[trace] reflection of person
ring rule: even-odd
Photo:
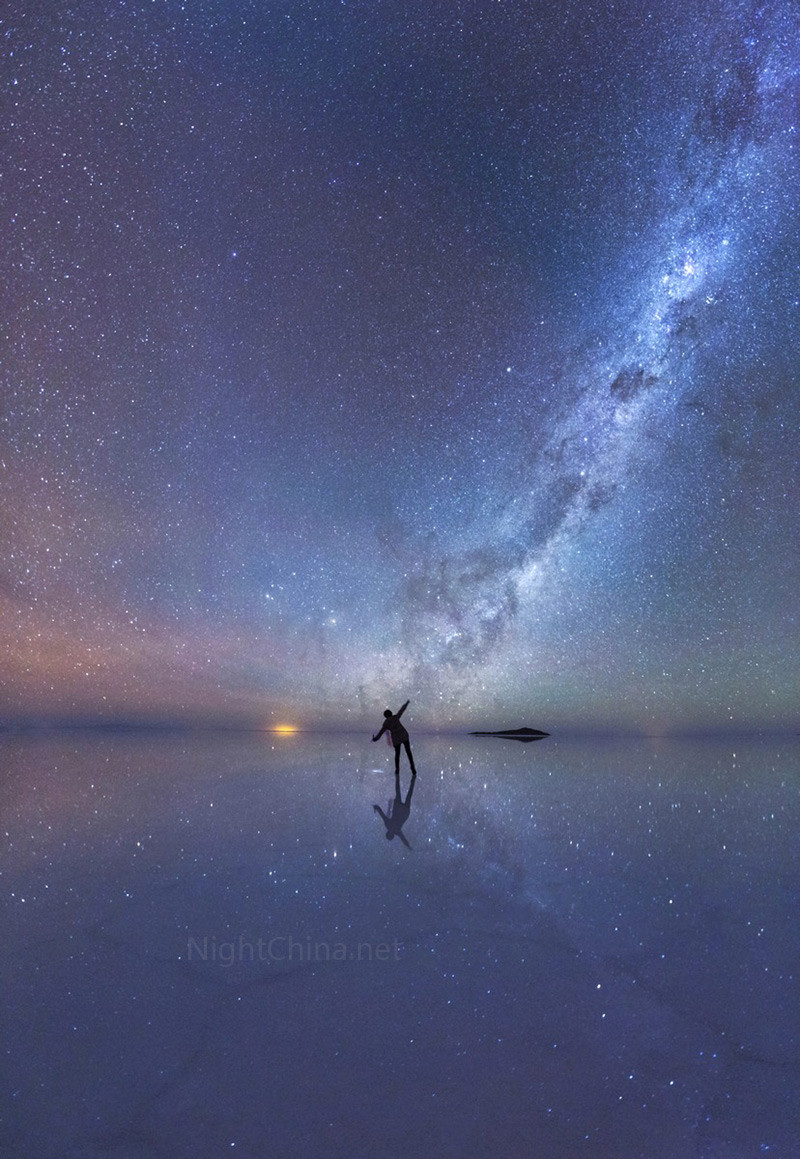
[[[399,773],[395,776],[395,799],[388,804],[389,812],[388,816],[377,804],[372,807],[380,816],[385,824],[387,840],[391,840],[397,835],[408,849],[412,848],[402,832],[402,828],[410,813],[411,800],[416,780],[412,777],[405,802],[401,797]]]
[[[401,747],[405,747],[412,775],[417,776],[409,741],[409,734],[399,719],[410,702],[406,701],[401,707],[396,714],[392,714],[391,710],[387,708],[384,712],[384,722],[379,732],[371,738],[373,742],[377,741],[384,732],[388,729],[395,751],[395,773],[399,774],[400,753]]]

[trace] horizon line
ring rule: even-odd
[[[202,733],[228,733],[274,735],[289,739],[293,736],[330,734],[339,735],[364,734],[369,731],[369,724],[346,727],[326,725],[295,725],[287,723],[278,725],[231,724],[219,723],[209,724],[181,721],[113,719],[107,720],[23,718],[0,720],[0,734],[34,734],[72,731],[103,732]],[[612,739],[643,739],[658,740],[765,735],[778,735],[788,738],[800,736],[798,725],[746,725],[714,726],[678,725],[667,730],[650,732],[601,724],[593,726],[577,725],[551,726],[543,739],[552,739],[588,736]],[[472,728],[468,724],[450,725],[434,728],[421,726],[414,729],[415,735],[428,736],[458,735],[469,736],[475,734],[475,722],[470,722]],[[510,731],[494,728],[491,732]]]

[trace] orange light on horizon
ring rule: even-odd
[[[270,731],[283,735],[291,735],[297,733],[298,729],[296,726],[287,724],[281,724],[272,727]]]

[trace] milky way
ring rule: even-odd
[[[56,15],[45,5],[12,5],[2,19],[6,65],[5,280],[3,669],[6,719],[131,718],[356,725],[386,702],[411,697],[417,725],[528,724],[544,727],[788,727],[795,721],[798,554],[795,399],[799,291],[796,255],[799,18],[789,3],[684,5],[664,16],[637,5],[395,5],[98,5],[88,2]]]

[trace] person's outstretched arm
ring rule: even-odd
[[[378,813],[386,825],[387,829],[390,827],[390,820],[384,812],[379,805],[375,804],[373,806],[374,811]]]
[[[380,739],[387,727],[387,722],[384,723],[379,732],[372,736],[372,741],[375,742]]]
[[[403,713],[410,702],[408,699],[402,706],[396,714],[396,717],[399,718]]]

